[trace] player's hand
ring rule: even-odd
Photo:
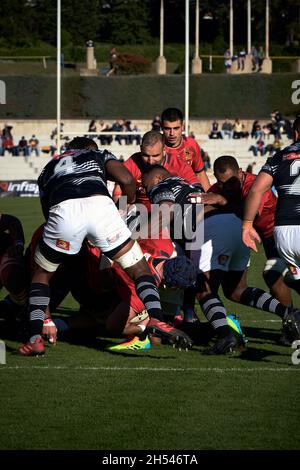
[[[202,198],[204,194],[203,192],[195,193],[197,192],[193,193],[188,196],[188,200],[189,202],[194,204],[198,203],[198,204],[202,203]]]
[[[48,340],[48,342],[54,345],[56,345],[57,339],[57,329],[55,324],[51,318],[47,318],[49,319],[44,320],[42,333],[43,337]]]
[[[226,205],[227,201],[222,195],[210,192],[211,193],[203,193],[201,198],[201,202],[204,204],[216,205],[220,205],[222,206]]]
[[[258,234],[254,228],[250,226],[246,226],[245,228],[243,225],[242,234],[242,240],[245,245],[253,250],[253,251],[258,252],[257,245],[256,247],[256,242],[261,244],[261,240]]]

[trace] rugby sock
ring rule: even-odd
[[[243,292],[240,299],[240,303],[251,307],[275,314],[282,318],[284,317],[288,310],[288,308],[280,303],[278,300],[268,293],[259,288],[255,288],[247,287]]]
[[[201,308],[205,316],[209,322],[215,330],[219,337],[222,338],[230,334],[231,331],[229,326],[228,326],[225,307],[220,299],[216,295],[210,294],[200,301],[199,302]]]
[[[49,304],[50,300],[50,289],[47,284],[37,283],[33,283],[31,286],[29,296],[29,313],[30,323],[29,327],[30,335],[30,342],[34,343],[37,338],[41,336],[46,309]]]
[[[150,317],[156,318],[158,321],[163,321],[163,318],[159,293],[153,277],[150,275],[144,275],[139,277],[139,278],[135,280],[135,284],[136,292],[138,296],[143,303]]]

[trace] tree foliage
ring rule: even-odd
[[[61,0],[62,8],[62,45],[83,46],[88,39],[103,43],[126,44],[144,44],[159,40],[159,26],[160,0]],[[0,46],[11,47],[34,46],[42,42],[55,46],[56,42],[56,22],[57,0],[0,0]],[[270,28],[271,42],[296,48],[300,41],[300,0],[270,0],[270,11],[271,19]],[[229,0],[200,0],[200,41],[211,44],[214,49],[228,43],[229,29]],[[164,0],[165,12],[165,42],[172,43],[184,42],[185,34],[185,2],[181,0]],[[234,44],[245,45],[247,38],[247,0],[234,0]],[[265,31],[265,0],[252,0],[252,37],[255,44],[263,43]],[[193,43],[195,28],[195,8],[196,0],[190,0],[190,36]],[[213,20],[205,20],[207,13],[211,14]]]

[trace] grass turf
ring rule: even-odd
[[[180,352],[168,346],[158,346],[146,351],[113,353],[103,351],[106,339],[97,339],[94,344],[70,344],[60,341],[56,347],[47,346],[47,352],[44,358],[22,358],[15,354],[16,342],[7,340],[7,365],[0,365],[0,449],[68,449],[123,450],[188,449],[195,450],[214,449],[300,449],[298,392],[300,385],[300,365],[296,366],[291,363],[292,349],[276,345],[281,324],[274,315],[258,311],[225,301],[228,310],[239,314],[242,326],[249,339],[247,351],[240,356],[222,357],[208,357],[201,354],[203,347],[197,344],[190,352]],[[37,199],[1,198],[1,212],[14,214],[23,221],[27,243],[34,228],[40,224],[42,217]],[[264,258],[262,254],[253,256],[248,283],[265,288],[261,275]],[[63,303],[63,312],[68,314],[76,308],[76,302],[69,296]],[[295,303],[299,305],[299,299],[295,297]],[[1,298],[6,294],[2,289]]]

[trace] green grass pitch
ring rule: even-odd
[[[276,345],[281,325],[276,316],[225,301],[228,310],[239,315],[241,324],[249,340],[247,351],[240,356],[220,357],[207,357],[201,354],[203,347],[196,345],[190,352],[180,352],[168,346],[158,346],[145,351],[114,354],[103,351],[104,340],[100,338],[94,345],[77,345],[60,342],[54,347],[49,345],[44,358],[21,358],[13,352],[19,344],[7,340],[7,365],[0,365],[0,450],[33,449],[155,450],[288,449],[300,449],[299,417],[300,365],[296,366],[291,363],[292,349]],[[0,202],[0,212],[15,214],[23,222],[27,243],[33,230],[43,220],[38,199],[2,198]],[[261,273],[264,257],[260,254],[253,256],[249,276],[249,284],[265,288]],[[66,313],[76,310],[76,302],[69,296],[62,306]],[[295,304],[300,306],[299,298],[295,297]],[[3,289],[0,296],[6,295]]]

